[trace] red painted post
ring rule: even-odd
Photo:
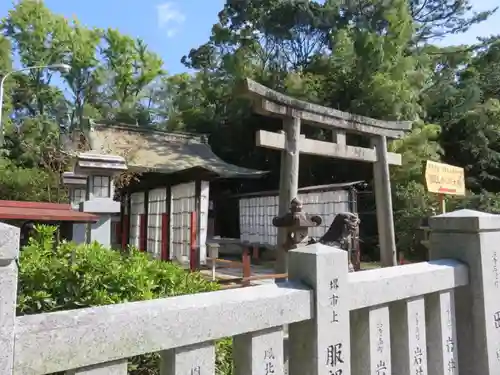
[[[122,249],[125,250],[127,246],[129,233],[129,216],[125,214],[123,216],[121,235],[121,241]]]
[[[251,261],[248,247],[244,247],[242,257],[243,277],[244,278],[249,278],[251,275]],[[248,286],[250,285],[250,281],[246,280],[244,280],[242,285],[244,286]]]
[[[259,246],[254,244],[253,247],[252,258],[255,260],[259,260]]]
[[[162,233],[161,240],[161,259],[165,261],[169,261],[170,260],[169,247],[169,217],[168,213],[163,213],[162,216],[162,225],[161,229],[162,229],[161,235]]]
[[[192,271],[196,271],[197,265],[197,219],[196,213],[194,210],[192,213],[191,211],[190,222],[190,254],[189,252],[190,258],[189,257],[190,266],[190,270]]]
[[[122,224],[121,222],[114,222],[115,228],[114,227],[115,233],[115,240],[113,244],[113,245],[122,243],[121,242],[121,238]]]
[[[140,214],[140,225],[139,232],[140,230],[139,239],[139,249],[144,252],[146,251],[147,247],[147,219],[146,214]]]
[[[399,263],[400,265],[404,265],[407,264],[407,263],[404,257],[404,252],[399,252]]]

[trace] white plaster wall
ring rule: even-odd
[[[172,255],[172,258],[182,262],[187,262],[189,259],[190,237],[190,218],[191,212],[196,210],[195,205],[196,201],[195,196],[195,182],[186,183],[172,186],[171,191],[171,209],[170,222],[171,228],[170,247]]]
[[[70,187],[70,191],[71,205],[73,210],[80,211],[80,204],[86,200],[86,188],[78,186],[79,187]],[[78,244],[86,243],[87,232],[87,228],[88,224],[80,223],[74,223],[72,230],[72,241]]]
[[[200,211],[200,217],[199,222],[200,232],[198,241],[198,245],[200,249],[200,261],[202,264],[206,263],[206,259],[207,253],[206,245],[208,226],[209,197],[209,182],[205,181],[201,181]]]
[[[87,224],[79,223],[75,223],[77,224],[73,224],[72,233],[72,241],[78,244],[82,244],[86,243],[87,231]]]
[[[99,214],[99,220],[95,223],[91,223],[91,242],[96,241],[105,247],[111,247],[111,232],[112,228],[111,223],[111,215],[107,214]]]
[[[137,192],[131,194],[130,199],[130,219],[129,244],[138,248],[139,247],[140,231],[140,215],[144,213],[144,202],[145,196],[144,192]]]
[[[278,215],[279,201],[278,195],[273,196],[255,197],[242,198],[239,200],[240,226],[240,240],[248,242],[274,246],[276,243],[277,229],[272,224],[272,219]],[[299,194],[299,198],[302,202],[304,207],[304,211],[310,214],[316,214],[320,215],[323,221],[320,226],[312,229],[309,232],[312,237],[319,238],[325,233],[332,222],[336,214],[349,211],[349,192],[345,190],[334,190],[332,191],[327,191],[303,193]]]
[[[161,259],[162,222],[162,214],[166,212],[166,202],[167,196],[165,188],[157,188],[149,191],[148,208],[148,218],[147,241],[147,251],[156,258]]]

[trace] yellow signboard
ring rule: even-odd
[[[431,161],[427,161],[425,171],[425,179],[428,192],[434,193],[452,195],[465,195],[464,169],[462,168],[450,165]]]

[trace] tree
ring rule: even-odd
[[[422,252],[415,254],[415,249],[421,248],[420,239],[417,233],[422,218],[429,216],[434,212],[438,212],[438,204],[436,195],[428,193],[424,185],[423,177],[425,172],[424,168],[426,160],[440,161],[443,151],[439,143],[440,126],[432,124],[425,124],[418,120],[414,125],[412,131],[404,138],[391,142],[389,150],[402,154],[402,167],[391,168],[391,180],[393,191],[393,203],[395,226],[397,237],[397,248],[405,252],[409,256],[424,258]]]
[[[63,62],[68,50],[66,41],[69,33],[69,25],[62,16],[55,15],[41,2],[23,0],[17,4],[3,21],[2,26],[5,36],[9,38],[23,66],[27,67],[57,64]],[[16,109],[21,115],[26,114],[32,116],[42,115],[51,118],[56,116],[58,106],[64,99],[60,90],[51,85],[54,71],[50,69],[34,69],[16,76],[19,84],[19,89],[15,95]]]
[[[12,51],[10,41],[4,37],[0,35],[0,79],[4,77],[4,75],[12,70]],[[12,109],[12,97],[11,92],[13,84],[11,80],[6,79],[4,83],[4,95],[2,109],[2,123],[4,129],[10,129],[11,122],[10,121],[10,116]]]
[[[59,177],[46,171],[41,168],[33,167],[34,168],[21,167],[16,165],[8,159],[4,158],[0,158],[0,199],[5,200],[33,201],[50,202],[64,202],[66,199],[66,191],[59,189]]]
[[[71,67],[71,71],[63,77],[73,93],[72,104],[68,107],[72,108],[69,123],[71,127],[80,126],[84,116],[100,117],[98,110],[100,96],[99,89],[103,82],[103,72],[99,65],[99,61],[97,55],[102,36],[102,31],[94,28],[90,29],[83,26],[75,19],[69,31],[67,43],[68,43],[68,52],[64,59]]]
[[[406,248],[414,247],[413,226],[436,202],[426,193],[421,179],[423,162],[428,158],[466,167],[467,187],[478,193],[487,191],[479,201],[484,206],[490,204],[499,188],[499,151],[500,49],[497,38],[484,39],[471,46],[435,47],[430,42],[449,33],[460,33],[489,16],[494,10],[475,13],[468,0],[367,0],[337,1],[227,0],[207,42],[194,48],[182,60],[194,73],[169,76],[163,69],[163,61],[144,42],[111,29],[86,28],[75,19],[69,20],[51,12],[41,1],[20,0],[1,23],[6,39],[0,39],[0,69],[9,69],[11,52],[18,55],[22,66],[65,62],[72,66],[71,73],[63,78],[72,93],[65,96],[53,79],[54,71],[38,70],[13,76],[6,91],[10,105],[4,107],[15,127],[9,126],[6,143],[8,171],[26,169],[46,173],[54,182],[66,163],[65,154],[60,152],[59,131],[87,129],[89,116],[98,122],[121,122],[148,127],[204,133],[217,154],[229,162],[252,168],[272,170],[266,178],[256,181],[227,183],[232,191],[275,189],[279,178],[279,153],[255,147],[254,135],[257,129],[276,131],[281,127],[281,121],[252,114],[251,103],[238,95],[238,82],[246,76],[289,95],[338,109],[381,119],[413,121],[413,131],[401,140],[394,141],[389,147],[403,154],[403,167],[391,169],[399,245]],[[342,181],[373,179],[370,166],[303,155],[301,160],[300,186]],[[330,132],[304,125],[302,130],[308,137],[323,140],[331,139]],[[365,146],[369,140],[353,135],[348,142]]]
[[[104,44],[101,48],[101,54],[103,54],[106,80],[103,88],[105,96],[101,98],[104,102],[100,109],[103,116],[125,122],[141,122],[141,125],[146,125],[152,121],[146,112],[143,101],[146,88],[164,73],[162,66],[163,62],[158,55],[148,50],[147,45],[140,39],[135,40],[128,36],[122,35],[117,30],[108,29],[104,34]]]
[[[467,179],[467,186],[474,191],[479,192],[483,189],[491,191],[498,191],[500,185],[497,177],[500,165],[498,161],[499,154],[498,139],[498,131],[500,124],[498,120],[498,101],[500,97],[500,77],[497,72],[500,65],[499,42],[495,38],[473,48],[461,48],[457,53],[457,48],[438,49],[434,48],[430,50],[439,52],[435,61],[435,71],[432,84],[422,93],[423,103],[427,111],[426,116],[428,121],[439,122],[442,127],[440,142],[444,150],[444,160],[448,163],[465,167]]]
[[[473,11],[471,1],[465,0],[411,0],[410,5],[411,13],[417,27],[417,32],[414,40],[420,43],[424,43],[436,38],[441,38],[449,34],[455,34],[462,33],[468,30],[472,25],[477,24],[485,20],[495,12],[497,11],[498,7],[490,10],[478,12]]]

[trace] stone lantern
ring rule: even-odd
[[[77,157],[73,175],[86,178],[86,190],[85,199],[78,204],[81,211],[95,214],[99,216],[99,221],[87,227],[86,240],[87,243],[96,241],[105,246],[111,246],[111,227],[112,217],[120,213],[121,205],[113,199],[115,189],[113,177],[127,170],[128,169],[124,158],[120,156],[89,153],[81,153]],[[69,174],[67,180],[69,187],[71,179]]]
[[[68,187],[69,192],[69,196],[71,205],[74,210],[80,210],[80,204],[86,200],[87,194],[87,176],[81,175],[77,175],[73,172],[63,172],[63,184]],[[72,240],[77,243],[86,243],[86,232],[87,224],[78,223],[74,223],[72,230]]]
[[[285,243],[283,244],[286,251],[302,246],[307,245],[310,239],[308,233],[309,228],[319,226],[322,221],[321,217],[317,215],[311,215],[302,211],[303,207],[301,202],[295,197],[291,202],[290,207],[290,211],[281,217],[275,217],[273,220],[273,226],[280,228],[284,228],[287,230]]]

